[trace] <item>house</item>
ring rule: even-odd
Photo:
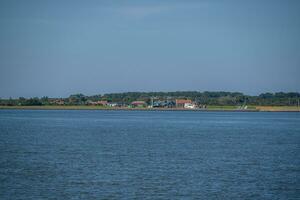
[[[109,103],[106,101],[88,101],[89,106],[90,105],[94,105],[94,106],[98,105],[103,106],[105,106]]]
[[[116,103],[108,103],[107,105],[110,107],[117,107],[119,105]]]
[[[155,101],[153,102],[153,106],[154,108],[157,107],[171,108],[175,106],[175,102],[174,101],[166,100],[164,101]]]
[[[145,107],[147,105],[145,101],[134,101],[131,103],[132,107]]]
[[[195,109],[197,106],[195,104],[191,103],[185,103],[184,106],[184,108],[191,109]]]
[[[106,106],[108,103],[108,101],[104,100],[100,100],[102,101],[97,101],[97,105],[99,105]]]
[[[163,101],[154,101],[153,103],[153,107],[164,107],[165,106],[165,102]]]
[[[175,102],[177,108],[184,108],[185,106],[185,104],[192,104],[192,101],[191,100],[181,99],[176,99]]]
[[[50,99],[49,102],[50,104],[59,105],[64,105],[65,103],[63,99]]]

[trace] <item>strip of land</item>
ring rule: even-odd
[[[10,109],[31,110],[135,110],[156,111],[154,110],[161,111],[226,111],[247,112],[260,112],[258,111],[265,112],[300,112],[300,107],[294,106],[250,106],[246,109],[240,109],[239,107],[235,106],[209,106],[206,108],[187,109],[185,108],[138,108],[120,107],[116,107],[94,106],[89,106],[85,105],[75,106],[70,106],[62,105],[60,106],[56,105],[50,106],[52,105],[46,105],[44,106],[0,106],[0,109]]]

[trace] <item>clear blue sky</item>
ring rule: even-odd
[[[67,96],[72,93],[83,93],[87,95],[111,92],[138,91],[175,91],[180,90],[239,91],[248,94],[255,94],[268,91],[300,91],[300,0],[194,0],[158,0],[116,1],[40,0],[0,0],[0,97],[39,96],[48,96],[52,97]]]

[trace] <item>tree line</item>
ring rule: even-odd
[[[20,97],[15,99],[11,98],[7,99],[0,99],[0,105],[5,106],[25,106],[58,105],[88,105],[90,102],[103,101],[113,102],[123,104],[129,104],[133,101],[142,100],[149,104],[153,101],[173,101],[176,99],[189,99],[198,104],[207,105],[217,105],[221,106],[230,105],[250,105],[273,106],[295,106],[299,105],[300,93],[294,92],[263,93],[255,96],[248,95],[238,92],[226,92],[222,91],[218,92],[211,92],[207,91],[203,92],[195,91],[178,91],[174,92],[135,92],[113,93],[98,95],[87,96],[83,94],[73,94],[66,98],[54,98],[44,97],[40,98],[36,97],[32,98],[28,98]]]

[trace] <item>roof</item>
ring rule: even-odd
[[[100,100],[102,101],[98,101],[97,104],[105,104],[109,103],[105,100]]]
[[[146,102],[144,101],[134,101],[130,104],[137,105],[142,104],[146,104]]]
[[[176,99],[176,104],[183,104],[188,103],[192,103],[192,101],[190,100],[180,99]]]

